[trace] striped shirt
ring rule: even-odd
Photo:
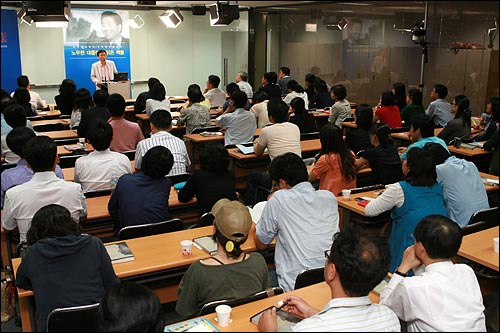
[[[293,326],[292,330],[296,332],[333,332],[337,331],[366,332],[380,331],[391,332],[401,332],[399,319],[394,312],[387,307],[383,305],[372,303],[367,295],[362,297],[338,298],[330,300],[326,305],[323,310],[313,316],[305,319]]]
[[[136,149],[135,160],[135,168],[140,169],[141,167],[142,159],[148,150],[156,146],[163,146],[169,149],[174,158],[174,163],[172,168],[168,175],[169,176],[183,174],[187,173],[187,168],[190,164],[190,161],[184,141],[165,131],[159,131],[159,132],[152,134],[150,138],[145,139],[139,142]]]

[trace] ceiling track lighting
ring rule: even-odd
[[[168,28],[176,28],[182,23],[184,19],[179,10],[180,9],[169,9],[171,10],[167,10],[159,17],[166,26]]]

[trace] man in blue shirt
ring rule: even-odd
[[[446,86],[442,84],[435,84],[430,96],[432,100],[425,112],[425,114],[433,118],[435,125],[439,127],[445,127],[448,122],[454,118],[454,115],[451,111],[451,104],[444,99],[448,95],[448,90]]]
[[[413,143],[409,145],[401,156],[401,160],[405,160],[407,156],[409,150],[415,147],[423,148],[429,142],[433,143],[437,143],[441,145],[444,149],[448,150],[446,143],[441,139],[434,135],[434,123],[431,117],[424,115],[420,115],[413,118],[410,128],[409,134]]]

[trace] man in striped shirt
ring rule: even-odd
[[[359,229],[347,229],[336,234],[330,250],[325,251],[326,260],[324,274],[325,279],[331,290],[332,298],[321,311],[314,308],[300,298],[292,295],[287,296],[282,300],[287,304],[283,309],[304,319],[292,327],[293,332],[321,332],[344,331],[362,332],[383,331],[400,331],[400,323],[395,313],[386,306],[372,303],[368,295],[386,275],[389,267],[390,257],[389,247],[386,241],[381,239],[375,235],[364,233]],[[258,325],[260,331],[278,331],[276,309],[272,308],[262,315]]]
[[[151,137],[143,140],[139,142],[136,148],[135,159],[135,168],[137,171],[141,169],[141,165],[142,159],[146,152],[153,147],[158,146],[164,146],[170,150],[174,158],[174,164],[168,176],[178,175],[187,173],[187,168],[190,164],[190,161],[184,141],[169,133],[172,129],[172,120],[170,112],[166,110],[158,110],[153,113],[152,114],[150,119]]]

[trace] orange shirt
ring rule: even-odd
[[[342,166],[339,154],[333,153],[322,155],[314,165],[312,171],[316,177],[320,178],[320,184],[319,189],[330,190],[334,195],[338,195],[343,189],[350,189],[356,187],[356,178],[348,181],[345,181],[342,175]]]

